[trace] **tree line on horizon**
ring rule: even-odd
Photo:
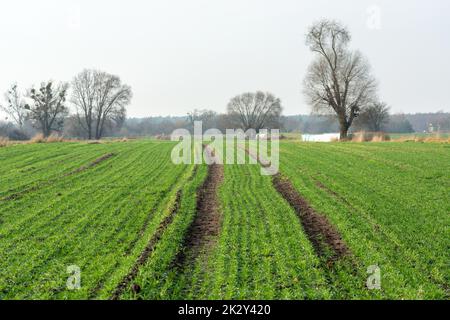
[[[17,85],[13,84],[5,94],[6,105],[0,105],[0,107],[8,116],[7,120],[14,123],[17,135],[24,137],[33,130],[41,132],[45,138],[55,132],[59,133],[63,132],[65,122],[69,122],[78,129],[78,133],[88,139],[101,139],[104,135],[107,128],[121,127],[126,119],[126,106],[130,104],[132,96],[131,87],[123,83],[119,77],[102,71],[85,69],[72,80],[71,84],[63,82],[56,83],[52,81],[42,82],[38,87],[34,86],[26,90],[25,94],[21,93]],[[75,112],[70,116],[70,105]]]
[[[192,130],[193,124],[190,115],[184,116],[158,116],[138,118],[128,118],[117,136],[140,137],[156,136],[167,137],[176,129],[183,129]],[[398,133],[400,134],[429,132],[430,126],[437,132],[439,128],[442,132],[450,132],[450,113],[439,112],[437,113],[409,114],[394,114],[390,115],[388,120],[383,126],[381,131],[387,133]],[[328,116],[311,114],[309,115],[299,115],[281,116],[279,120],[279,124],[266,127],[269,129],[280,129],[282,133],[298,133],[311,134],[334,133],[339,132],[339,124],[336,118]],[[236,128],[235,122],[227,113],[220,113],[210,110],[195,110],[197,115],[195,119],[202,122],[204,131],[214,128],[223,132],[227,129]],[[352,128],[351,133],[362,131],[373,132],[369,127],[357,121]]]
[[[283,117],[281,100],[271,93],[262,91],[242,93],[231,98],[226,108],[226,113],[220,114],[210,110],[194,110],[187,114],[186,118],[175,122],[163,123],[159,131],[156,123],[156,130],[138,128],[154,124],[146,120],[138,122],[126,120],[126,107],[131,103],[132,93],[131,87],[121,81],[120,77],[102,71],[86,69],[74,77],[71,83],[55,83],[51,81],[43,82],[40,86],[29,88],[23,96],[15,83],[5,94],[6,104],[0,107],[8,116],[14,127],[9,124],[9,135],[19,140],[28,138],[31,132],[40,131],[45,138],[55,132],[72,137],[88,139],[100,139],[105,136],[132,133],[136,135],[144,132],[160,134],[167,134],[168,129],[186,128],[191,129],[195,121],[203,121],[205,128],[213,127],[218,129],[241,128],[245,131],[249,129],[276,128],[287,130],[307,131],[312,122],[304,123],[291,117]],[[370,65],[361,52],[349,48],[351,37],[349,30],[340,23],[332,20],[323,19],[311,25],[306,36],[306,44],[315,57],[308,69],[303,84],[303,92],[314,114],[322,116],[317,118],[315,124],[315,131],[339,131],[341,140],[346,140],[349,133],[356,130],[412,132],[414,129],[407,119],[390,120],[389,106],[377,98],[378,83],[371,73]],[[447,124],[445,120],[436,126],[445,128]],[[4,130],[5,124],[0,124],[0,135]],[[324,130],[319,126],[324,123],[329,126]],[[70,108],[75,112],[70,115]]]

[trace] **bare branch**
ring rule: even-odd
[[[347,48],[350,40],[350,35],[347,29],[337,22],[328,20],[322,20],[312,26],[306,37],[306,42],[312,52],[317,53],[317,58],[309,67],[304,82],[304,92],[310,104],[315,112],[328,114],[333,113],[337,116],[341,129],[341,138],[345,140],[348,131],[354,120],[362,110],[371,104],[376,98],[377,83],[370,73],[370,65],[358,51],[352,52]]]

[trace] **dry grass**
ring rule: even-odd
[[[102,142],[98,140],[87,140],[87,144],[101,144]]]
[[[64,137],[58,135],[52,134],[50,136],[45,139],[47,143],[63,142],[65,141]]]
[[[10,143],[9,138],[5,137],[0,137],[0,147],[5,147],[9,145],[10,145]]]
[[[391,139],[389,135],[382,133],[380,134],[374,135],[371,141],[372,142],[380,142],[391,141]]]
[[[450,138],[446,137],[435,136],[433,137],[426,137],[421,139],[421,142],[435,142],[439,143],[444,142],[450,142]]]
[[[45,142],[45,138],[44,135],[40,133],[41,134],[36,134],[34,137],[29,140],[30,145],[31,144],[39,143],[43,143]]]
[[[108,138],[104,140],[85,140],[87,144],[105,144],[117,142],[128,142],[129,140],[129,138],[124,137],[122,138]]]
[[[282,133],[279,138],[281,140],[302,140],[302,136],[300,132],[292,132],[290,133]]]
[[[158,135],[154,137],[158,140],[170,140],[170,136],[168,135],[161,134],[163,135]]]
[[[450,137],[440,136],[441,135],[436,135],[434,136],[430,136],[426,137],[422,136],[402,136],[392,140],[395,142],[409,142],[430,143],[450,143]]]
[[[14,144],[27,144],[50,143],[73,142],[81,142],[89,144],[100,144],[116,142],[128,142],[131,140],[125,137],[123,138],[118,138],[107,140],[84,140],[68,138],[55,134],[50,135],[49,137],[45,138],[43,134],[39,133],[34,136],[34,137],[27,141],[11,141],[6,137],[0,137],[0,147],[5,147]]]
[[[352,138],[351,141],[354,142],[362,142],[369,141],[365,139],[365,135],[361,133],[355,133]]]
[[[360,131],[362,132],[357,132],[352,135],[352,137],[351,141],[354,142],[382,142],[389,141],[391,140],[389,135],[388,135],[383,132],[368,132]]]
[[[51,143],[70,142],[75,142],[80,140],[74,139],[67,139],[62,136],[55,134],[51,134],[49,137],[45,138],[43,134],[39,133],[40,134],[36,134],[33,138],[26,142],[26,143],[30,144],[43,143]]]

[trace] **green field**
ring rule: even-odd
[[[280,145],[281,174],[315,211],[326,217],[338,232],[349,249],[350,254],[330,263],[329,255],[317,253],[294,209],[275,188],[272,177],[260,175],[259,165],[223,165],[223,178],[214,194],[219,217],[208,234],[193,234],[198,218],[200,191],[207,183],[211,168],[206,165],[175,165],[169,160],[174,143],[167,141],[138,140],[97,144],[79,143],[60,143],[13,145],[0,149],[0,299],[353,299],[449,299],[450,191],[450,145],[443,143],[304,143],[283,140]],[[381,274],[381,290],[369,290],[366,286],[368,266],[378,266]],[[66,283],[69,277],[67,266],[79,266],[81,283],[80,289],[71,290]]]
[[[338,229],[357,260],[359,278],[365,277],[366,268],[370,265],[379,265],[382,275],[382,290],[379,296],[390,298],[441,298],[447,295],[450,281],[449,267],[450,211],[450,146],[446,144],[370,143],[361,144],[286,144],[281,147],[281,170],[293,183],[297,189],[318,211],[323,212]],[[336,275],[339,290],[349,285],[349,293],[356,292],[361,281],[351,282],[347,274]]]

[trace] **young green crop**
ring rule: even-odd
[[[348,272],[341,273],[334,280],[337,284],[334,289],[336,298],[359,297],[366,292],[361,290],[360,285],[367,277],[366,268],[371,265],[378,265],[381,271],[382,290],[374,296],[397,299],[420,298],[443,298],[448,295],[449,273],[448,239],[450,203],[449,193],[450,161],[450,150],[447,144],[370,143],[362,144],[347,143],[311,144],[283,142],[281,146],[281,170],[293,183],[301,194],[319,211],[325,214],[338,229],[349,246],[358,262],[358,273],[359,281],[353,282]],[[348,291],[344,294],[343,288],[349,283]]]
[[[61,144],[62,151],[72,153],[66,157],[59,156],[56,145],[40,145],[39,150],[32,146],[20,146],[28,156],[26,161],[20,152],[11,156],[7,147],[5,156],[1,150],[1,155],[8,158],[7,163],[14,162],[14,157],[18,156],[17,167],[29,166],[34,153],[42,160],[35,164],[46,169],[28,177],[19,171],[15,173],[17,180],[26,180],[22,185],[40,186],[24,193],[17,199],[7,200],[3,199],[0,214],[2,222],[0,226],[0,254],[2,258],[0,265],[0,295],[2,299],[15,298],[94,298],[115,287],[121,277],[128,272],[145,245],[148,236],[155,230],[170,199],[176,191],[177,185],[182,183],[188,166],[174,166],[169,159],[173,144],[164,142],[133,142],[96,145]],[[81,289],[73,291],[66,289],[67,269],[71,264],[81,268]],[[71,175],[63,174],[90,163],[106,152],[115,154],[111,158]],[[57,157],[56,161],[44,160],[53,157],[41,156],[47,152]],[[66,159],[59,166],[57,161]],[[34,150],[29,152],[28,147]]]
[[[162,288],[155,291],[155,284],[150,286],[151,290],[144,289],[139,297],[150,299],[284,299],[327,298],[331,296],[327,288],[324,274],[320,268],[320,261],[315,255],[311,245],[304,234],[300,223],[295,213],[272,186],[271,177],[261,176],[259,165],[224,165],[224,181],[220,188],[218,196],[222,220],[220,231],[213,248],[205,248],[198,257],[181,268],[170,269],[167,277],[160,283],[161,278],[157,276],[155,282]],[[147,274],[147,284],[155,273],[143,268],[143,272]],[[147,288],[144,281],[139,283]]]
[[[343,259],[330,266],[315,253],[295,212],[274,188],[271,176],[261,176],[259,165],[224,165],[224,178],[217,195],[222,216],[219,234],[210,247],[206,248],[192,261],[187,260],[181,267],[174,263],[196,213],[197,193],[207,174],[207,165],[173,165],[170,158],[173,142],[143,140],[100,144],[70,143],[17,145],[0,148],[0,299],[109,299],[151,241],[157,238],[153,249],[119,297],[123,299],[367,299],[449,298],[448,245],[450,222],[450,149],[448,144],[390,143],[302,143],[291,141],[281,141],[281,172],[316,211],[325,215],[341,234],[352,254],[351,259]],[[366,289],[367,268],[374,265],[381,268],[381,290]],[[69,290],[66,285],[68,277],[67,266],[77,265],[81,272],[81,289]],[[131,285],[137,285],[141,290],[133,290]]]

